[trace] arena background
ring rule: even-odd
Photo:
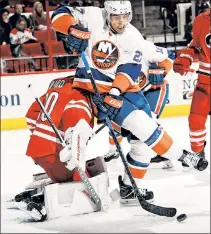
[[[52,30],[49,19],[54,9],[63,4],[78,5],[82,4],[93,5],[99,2],[101,7],[104,2],[97,1],[42,1],[47,21],[45,35],[40,37],[38,43],[41,49],[41,53],[34,54],[27,53],[27,51],[20,56],[16,57],[12,55],[8,56],[6,49],[10,48],[10,45],[1,45],[0,49],[1,53],[1,94],[0,98],[1,110],[1,130],[5,130],[26,128],[25,114],[34,99],[27,87],[31,83],[34,91],[37,96],[41,96],[46,90],[51,80],[57,78],[70,75],[74,75],[77,62],[77,57],[68,54],[65,45],[65,36],[57,33]],[[132,1],[134,16],[133,17],[132,24],[137,27],[146,39],[152,41],[159,46],[164,46],[171,50],[176,51],[186,46],[191,39],[189,33],[188,28],[198,11],[197,1],[138,1]],[[170,95],[167,106],[165,108],[162,117],[177,116],[185,116],[189,113],[192,94],[197,78],[196,73],[189,73],[185,76],[181,76],[171,71],[170,82]],[[10,17],[14,14],[16,1],[1,1],[10,3],[0,10],[7,9]],[[22,15],[28,18],[32,13],[32,8],[23,1],[19,1],[24,6]],[[197,61],[193,64],[192,68],[197,69]],[[57,52],[55,50],[55,43],[59,44]],[[37,35],[35,29],[32,34]],[[49,48],[45,47],[47,42]],[[190,17],[191,21],[187,22]]]

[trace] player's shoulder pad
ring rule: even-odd
[[[126,33],[127,31],[128,35],[129,33],[132,39],[136,39],[137,37],[137,40],[144,40],[143,36],[142,35],[136,27],[134,27],[130,22],[127,27]]]
[[[145,40],[142,35],[132,24],[128,24],[127,31],[126,29],[126,33],[127,37],[126,35],[127,40],[131,41],[130,42],[130,46],[131,50],[134,49],[136,49],[140,47],[140,44],[143,44]]]

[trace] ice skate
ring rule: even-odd
[[[188,166],[188,164],[181,160],[177,160],[180,161],[182,161],[182,166],[184,171],[188,171],[192,169]],[[197,153],[194,153],[199,156],[197,157],[202,157],[200,158],[205,159],[205,153],[204,148],[201,152]],[[206,143],[205,141],[204,147],[205,149]]]
[[[188,151],[184,150],[183,149],[183,154],[179,160],[180,161],[182,161],[182,166],[188,168],[186,167],[194,168],[200,171],[202,171],[206,169],[208,165],[208,161],[205,159],[205,155],[202,150],[200,153],[192,153]]]
[[[134,194],[133,188],[132,186],[124,184],[123,179],[122,181],[122,176],[119,176],[118,179],[119,184],[120,188],[120,203],[123,204],[131,204],[136,205],[134,204],[139,204],[138,200],[135,193]],[[154,200],[154,195],[152,191],[148,191],[147,189],[139,189],[140,193],[142,194],[144,199],[149,202],[152,203]]]
[[[162,168],[165,169],[169,169],[174,167],[174,166],[170,160],[164,157],[158,155],[154,157],[153,157],[150,162],[151,163],[158,163],[163,162],[164,164]]]
[[[163,169],[170,169],[174,167],[174,166],[171,160],[166,160],[165,162],[164,160],[164,164],[162,168]]]
[[[17,203],[17,207],[25,213],[32,217],[36,222],[40,222],[44,221],[47,217],[47,214],[44,205],[41,203],[36,203],[35,201],[28,199],[23,199],[23,200]]]
[[[13,200],[7,201],[12,203],[14,207],[15,207],[21,210],[33,218],[36,222],[40,221],[44,221],[47,217],[47,214],[44,205],[44,196],[43,192],[39,193],[37,193],[37,189],[30,189],[16,195]]]
[[[22,201],[22,200],[30,198],[32,196],[37,193],[37,189],[28,189],[18,194],[13,198],[7,201],[7,208],[10,209],[18,209],[18,202]]]

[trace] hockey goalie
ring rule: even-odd
[[[63,147],[50,124],[45,115],[36,101],[30,107],[26,115],[26,120],[31,133],[30,139],[28,145],[26,155],[32,158],[35,163],[45,172],[34,175],[34,181],[25,187],[25,191],[15,196],[13,204],[29,215],[36,221],[42,221],[66,215],[73,215],[93,212],[98,209],[97,205],[87,190],[78,173],[75,168],[78,166],[85,172],[98,196],[104,203],[102,204],[105,208],[112,199],[108,193],[108,178],[104,162],[104,160],[99,157],[86,161],[85,158],[87,141],[91,135],[93,126],[92,109],[80,98],[80,100],[72,99],[72,77],[66,77],[54,80],[51,82],[47,91],[40,99],[49,115],[65,141],[67,147]]]

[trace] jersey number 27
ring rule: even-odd
[[[140,63],[142,59],[142,52],[138,50],[135,52],[135,55],[133,59],[135,62]]]

